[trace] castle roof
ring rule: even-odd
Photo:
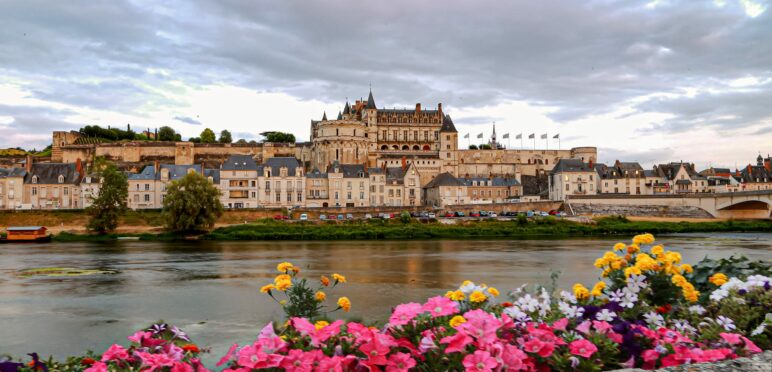
[[[595,171],[594,167],[590,167],[589,163],[585,163],[578,159],[560,159],[550,173],[554,174],[564,172],[591,172]]]
[[[25,175],[24,183],[32,183],[32,178],[37,177],[37,184],[58,184],[60,183],[58,179],[60,175],[64,177],[63,184],[79,184],[81,176],[74,163],[41,163],[35,164],[33,163],[31,167],[31,171]]]
[[[256,163],[251,155],[231,155],[223,164],[221,168],[223,170],[257,170],[258,168]]]
[[[372,92],[372,90],[370,90],[367,102],[366,108],[369,109],[376,109],[376,104],[375,104]]]
[[[450,115],[445,114],[447,115],[444,115],[442,126],[440,130],[442,132],[450,132],[457,133],[457,131],[452,120],[450,116]]]
[[[262,165],[258,166],[258,169],[261,174],[266,167],[270,167],[273,175],[278,175],[281,168],[287,168],[287,176],[296,176],[296,169],[301,166],[299,161],[293,157],[273,157],[266,160]]]

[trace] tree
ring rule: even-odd
[[[167,230],[174,232],[183,232],[200,231],[213,226],[215,222],[223,213],[223,207],[219,199],[219,190],[203,176],[196,172],[191,172],[184,177],[171,183],[167,190],[167,194],[163,202],[163,215]]]
[[[479,149],[484,150],[491,150],[492,148],[490,144],[481,144],[479,147]]]
[[[200,139],[202,143],[214,143],[216,140],[215,134],[211,129],[207,128],[206,128],[201,132],[200,137]]]
[[[113,164],[108,164],[99,175],[102,179],[101,186],[97,197],[92,200],[92,204],[87,210],[91,218],[88,223],[87,228],[92,231],[96,231],[102,234],[113,230],[117,227],[119,216],[126,210],[126,206],[128,195],[128,184],[126,175],[118,170]]]
[[[168,126],[161,126],[163,127],[159,128],[158,135],[158,140],[161,141],[174,141],[177,139],[178,135],[174,129]]]
[[[237,144],[239,144],[243,145],[249,143],[244,139],[240,139],[235,142]]]
[[[472,150],[476,150],[478,149],[477,145],[469,145],[469,149]]]
[[[202,142],[200,137],[190,137],[188,141],[194,143],[200,143]]]
[[[221,143],[230,143],[233,141],[232,138],[231,133],[227,130],[223,130],[222,132],[221,130],[219,141]]]
[[[263,132],[259,134],[265,137],[264,142],[285,143],[295,143],[295,136],[290,133],[279,132],[273,131]]]

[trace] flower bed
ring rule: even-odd
[[[300,269],[287,262],[278,265],[279,276],[260,290],[281,305],[289,319],[280,328],[267,324],[252,344],[233,345],[216,365],[225,372],[244,372],[258,370],[323,371],[409,370],[528,371],[566,370],[593,371],[635,367],[649,369],[695,363],[714,362],[748,356],[770,348],[770,316],[767,312],[772,306],[771,279],[767,276],[768,264],[735,278],[716,272],[707,277],[700,265],[682,264],[680,254],[654,244],[654,236],[645,234],[634,237],[632,244],[619,243],[594,263],[601,270],[599,281],[589,288],[580,283],[574,285],[571,292],[551,293],[541,286],[527,291],[525,285],[504,296],[495,288],[467,281],[458,288],[420,303],[408,303],[395,306],[386,326],[377,328],[355,322],[329,321],[330,314],[340,310],[348,311],[352,304],[346,297],[340,297],[331,308],[324,305],[328,297],[324,290],[331,290],[347,280],[342,275],[322,276],[315,285],[300,275]],[[129,336],[130,346],[113,345],[103,354],[71,358],[65,363],[46,362],[53,369],[65,371],[155,371],[192,372],[209,371],[200,362],[200,349],[180,330],[163,323]],[[34,360],[30,366],[6,364],[0,371],[22,371],[46,368],[46,363]]]

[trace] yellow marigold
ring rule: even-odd
[[[621,243],[616,243],[613,248],[614,251],[619,251],[623,250],[627,247],[626,244],[619,242]]]
[[[314,323],[316,330],[319,330],[329,325],[329,322],[323,320],[319,320]]]
[[[346,312],[348,312],[349,311],[351,307],[351,303],[349,299],[346,297],[342,297],[338,299],[337,304],[340,308],[341,308]]]
[[[455,290],[457,291],[453,291],[451,296],[450,297],[451,300],[457,301],[461,301],[465,299],[466,297],[466,295],[460,290]]]
[[[606,261],[602,258],[599,258],[595,260],[594,265],[597,268],[601,268],[605,266],[606,265]]]
[[[592,297],[593,296],[598,297],[602,295],[602,290],[606,287],[606,283],[602,281],[598,281],[594,286],[591,292]]]
[[[286,273],[287,272],[294,266],[292,263],[288,262],[282,262],[277,265],[277,271],[282,273]]]
[[[644,234],[638,235],[633,238],[633,242],[635,245],[648,244],[652,244],[655,240],[654,236],[651,234],[648,233]]]
[[[573,291],[576,298],[580,300],[587,299],[589,296],[589,290],[581,284],[580,283],[576,283],[573,287]]]
[[[337,273],[333,273],[332,276],[333,279],[337,282],[342,283],[346,283],[346,277]]]
[[[632,275],[640,275],[643,273],[642,272],[639,268],[635,266],[633,266],[625,268],[624,272],[626,277],[630,277]]]
[[[717,286],[720,286],[724,284],[728,281],[728,279],[726,275],[722,273],[716,273],[709,278],[709,281],[713,284]]]
[[[619,260],[612,262],[611,265],[612,270],[620,270],[623,265],[623,261]]]
[[[276,289],[280,291],[285,291],[291,287],[293,285],[292,284],[291,280],[283,280],[276,283]]]
[[[657,245],[653,247],[652,246],[651,253],[658,256],[664,253],[664,249],[662,245]]]
[[[686,278],[683,276],[679,274],[676,274],[671,277],[671,282],[677,286],[681,287],[682,286],[687,282]]]
[[[495,297],[499,296],[500,292],[494,287],[490,287],[488,288],[487,289],[488,293]]]
[[[464,280],[461,285],[461,287],[468,285],[473,284],[473,282],[469,280]]]
[[[692,273],[693,271],[693,267],[689,264],[682,264],[680,267],[681,271],[685,273]]]
[[[320,277],[320,281],[323,286],[329,286],[330,282],[330,279],[327,277],[323,275]]]
[[[444,295],[444,297],[449,298],[449,299],[453,297],[454,291],[447,291]]]
[[[634,244],[627,247],[627,251],[629,254],[633,254],[638,252],[640,251],[640,247],[637,245]]]
[[[262,286],[260,290],[260,292],[264,293],[268,293],[277,288],[272,284],[267,284],[269,285]]]
[[[682,258],[680,254],[681,253],[670,251],[669,251],[665,253],[665,260],[676,264],[681,262]]]
[[[279,274],[281,275],[277,275],[274,280],[274,283],[278,285],[279,282],[283,281],[287,281],[291,280],[291,276],[286,274]]]
[[[486,295],[479,291],[474,291],[470,296],[469,298],[470,302],[476,303],[480,303],[486,301],[488,297]]]
[[[455,327],[466,322],[467,321],[463,316],[457,315],[456,314],[449,322],[449,323],[451,327]]]
[[[288,300],[281,300],[280,299],[279,304],[283,306],[286,305],[287,301]]]
[[[606,276],[607,278],[611,271],[611,270],[607,268],[602,271],[601,276],[605,278]]]
[[[317,291],[315,294],[315,299],[319,302],[323,302],[326,298],[326,294],[322,291]]]

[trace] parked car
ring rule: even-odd
[[[555,216],[558,214],[558,211],[556,210],[551,210],[547,213],[550,215]]]
[[[534,217],[534,211],[527,211],[526,213],[526,217],[530,218],[533,217]]]
[[[283,215],[275,215],[273,218],[276,220],[288,220],[289,218],[289,216]]]
[[[481,217],[481,213],[477,212],[471,212],[469,216],[472,217]]]
[[[464,217],[466,216],[464,212],[455,212],[455,217]]]
[[[338,214],[337,219],[340,220],[344,220],[344,215],[342,214]]]
[[[302,221],[307,221],[308,219],[308,215],[304,213],[302,215],[301,213],[299,220]]]
[[[437,218],[436,217],[435,213],[429,213],[428,212],[427,217],[431,219]]]
[[[386,213],[385,212],[382,216],[382,219],[390,219],[391,217],[391,215]]]
[[[489,212],[485,211],[480,211],[479,214],[480,217],[487,217],[489,216]]]
[[[489,217],[493,218],[497,218],[499,216],[494,212],[490,212],[489,215]]]
[[[332,214],[328,216],[328,219],[331,220],[336,220],[336,215]]]
[[[453,212],[446,212],[444,216],[447,217],[455,217],[455,213]]]
[[[319,217],[319,219],[323,221],[323,220],[327,220],[327,216],[325,214],[321,214]]]
[[[560,217],[566,217],[567,215],[567,213],[562,211],[558,213],[557,216]]]
[[[540,212],[539,215],[543,217],[547,217],[551,215],[547,212]]]
[[[365,214],[364,218],[367,219],[371,219],[373,218],[371,214]]]
[[[428,216],[428,212],[424,211],[423,211],[419,213],[419,217],[423,218],[427,218]]]
[[[353,215],[349,213],[350,214],[346,214],[346,218],[347,220],[351,220],[355,218],[354,217]]]

